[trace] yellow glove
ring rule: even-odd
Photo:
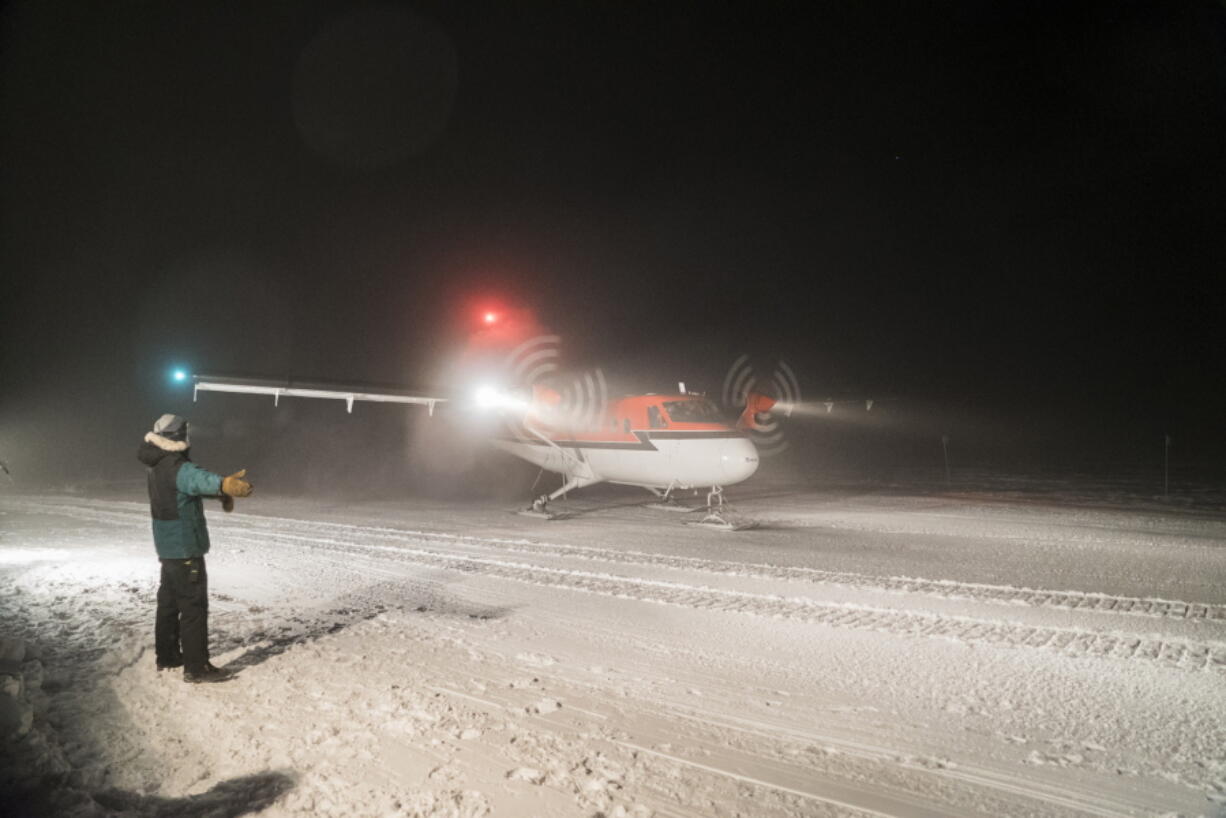
[[[253,489],[252,485],[247,481],[243,479],[246,473],[246,468],[226,477],[222,481],[221,489],[223,494],[232,497],[247,497],[252,493]]]

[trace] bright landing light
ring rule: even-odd
[[[522,410],[526,409],[527,405],[525,401],[496,387],[487,384],[477,388],[474,393],[474,399],[477,406],[482,409],[499,409]]]
[[[475,397],[477,405],[482,408],[491,408],[498,404],[500,396],[498,390],[491,386],[486,385],[478,388],[475,393]]]
[[[173,371],[172,376],[173,380],[177,382],[185,382],[188,376],[186,371],[181,369],[177,369]]]

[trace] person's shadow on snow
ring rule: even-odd
[[[265,810],[295,785],[295,777],[287,773],[270,771],[223,781],[202,794],[177,798],[150,796],[117,790],[108,790],[94,794],[92,798],[100,806],[118,816],[136,818],[232,818]]]

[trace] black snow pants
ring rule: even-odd
[[[207,575],[203,556],[189,559],[161,559],[161,583],[158,590],[155,635],[156,662],[161,666],[177,666],[181,662],[187,671],[202,672],[207,666],[209,658],[207,624],[208,603],[207,594]]]

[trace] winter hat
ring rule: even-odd
[[[173,441],[186,441],[188,437],[188,422],[182,417],[172,414],[163,414],[155,423],[152,430],[154,434]]]

